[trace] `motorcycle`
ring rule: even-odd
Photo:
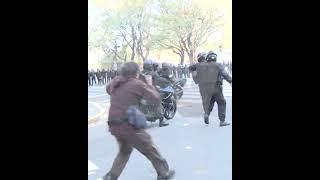
[[[173,88],[170,86],[169,86],[165,88],[161,88],[158,86],[157,86],[161,99],[161,109],[160,114],[158,113],[159,111],[157,106],[150,104],[149,104],[144,100],[143,99],[140,103],[140,109],[146,116],[147,121],[153,122],[159,119],[164,117],[165,118],[168,120],[173,118],[175,116],[177,108],[177,105],[176,100],[174,96],[175,92]]]
[[[182,79],[180,79],[173,82],[173,88],[175,92],[175,96],[174,94],[176,100],[182,99],[181,98],[183,95],[183,88],[186,83],[187,80],[184,78]]]
[[[160,96],[162,100],[163,113],[164,117],[168,120],[173,118],[174,117],[176,113],[177,107],[176,99],[174,98],[175,90],[170,86],[167,87],[159,90]]]

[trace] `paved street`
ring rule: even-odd
[[[178,103],[178,110],[175,118],[169,121],[170,125],[166,127],[158,128],[158,122],[151,124],[147,131],[150,133],[156,145],[159,149],[161,153],[167,160],[170,167],[176,169],[176,175],[175,180],[232,180],[232,125],[220,128],[217,112],[217,105],[215,104],[214,109],[210,116],[210,125],[205,125],[202,117],[203,111],[198,86],[193,83],[192,79],[188,79],[186,86],[184,88],[184,94],[182,98]],[[88,125],[88,180],[96,180],[102,177],[110,168],[118,150],[118,146],[114,138],[107,131],[105,123],[107,118],[105,113],[97,123]],[[156,173],[151,164],[145,157],[135,150],[134,150],[126,167],[118,180],[156,180]],[[105,110],[109,100],[109,96],[105,94],[105,86],[96,86],[94,87],[89,87],[88,99],[91,109],[88,116],[94,116],[95,112],[93,102]],[[227,103],[227,111],[226,120],[232,123],[232,91],[230,85],[224,81],[224,93]]]

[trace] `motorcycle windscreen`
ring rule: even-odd
[[[188,79],[183,78],[185,79],[182,79],[180,84],[183,88],[185,84],[186,84],[187,80]]]

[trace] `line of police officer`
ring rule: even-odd
[[[226,106],[226,101],[223,94],[223,79],[227,80],[232,86],[232,78],[229,74],[225,69],[223,65],[217,62],[217,55],[212,50],[207,53],[203,52],[198,54],[197,57],[198,63],[190,66],[189,69],[192,73],[193,80],[199,86],[200,92],[202,99],[202,103],[204,111],[204,122],[209,125],[209,116],[213,108],[215,101],[218,105],[218,114],[220,122],[220,127],[229,125],[230,123],[225,122]]]
[[[190,78],[190,73],[189,69],[187,65],[184,66],[180,64],[176,67],[177,66],[172,66],[172,73],[175,78]]]
[[[91,70],[90,72],[88,69],[88,82],[89,86],[93,86],[94,84],[103,85],[110,82],[118,73],[117,71],[113,70],[108,70],[102,69],[100,72],[99,68],[97,71]]]

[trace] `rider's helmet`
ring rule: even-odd
[[[162,68],[165,69],[169,69],[170,67],[171,66],[167,63],[166,62],[162,63]]]
[[[158,71],[159,65],[157,62],[153,62],[153,67],[154,71]]]
[[[209,62],[216,62],[217,60],[217,54],[212,51],[209,51],[206,57],[206,60]]]
[[[197,60],[198,62],[202,62],[206,60],[206,53],[204,52],[202,52],[197,55]]]
[[[144,61],[143,66],[143,70],[146,71],[153,71],[153,61],[151,59],[147,59],[149,60]]]

